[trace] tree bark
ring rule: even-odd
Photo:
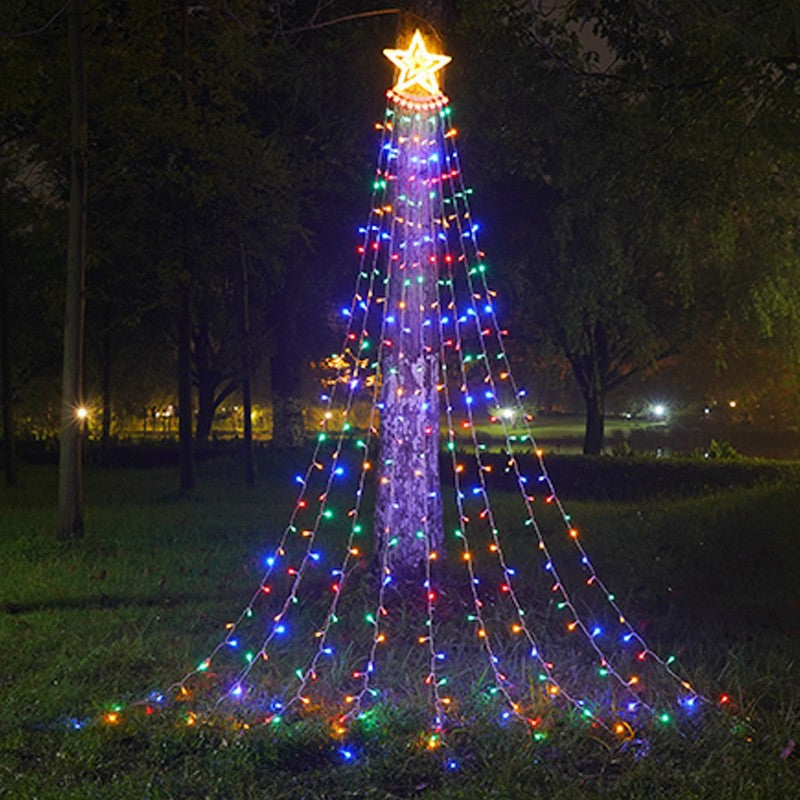
[[[60,425],[58,519],[57,537],[63,540],[77,539],[84,534],[82,471],[82,442],[83,422],[76,416],[77,409],[83,406],[84,331],[85,309],[86,231],[88,184],[87,144],[88,140],[83,41],[83,0],[70,0],[69,13],[70,86],[71,94],[71,170],[69,212],[69,226],[63,360],[62,389]]]
[[[111,436],[111,334],[107,323],[102,338],[102,414],[101,447],[103,451],[107,450],[110,444]]]
[[[272,446],[279,448],[301,448],[305,443],[305,425],[303,415],[303,404],[299,383],[298,368],[293,369],[278,353],[272,357],[270,363],[272,414]],[[294,375],[286,374],[294,371]]]
[[[191,329],[191,312],[190,289],[188,285],[184,285],[181,289],[180,306],[178,320],[178,403],[179,437],[180,489],[182,494],[192,493],[195,485],[192,426],[192,410]]]
[[[298,323],[297,298],[289,298],[278,311],[279,328],[275,350],[270,359],[270,379],[272,414],[272,446],[280,448],[301,448],[306,442],[305,424],[303,414],[302,385],[302,367],[306,354],[302,343],[303,339]]]
[[[251,367],[250,351],[249,300],[249,284],[248,265],[243,241],[240,236],[239,241],[241,272],[240,299],[240,321],[241,351],[243,420],[243,455],[245,470],[245,480],[248,485],[253,485],[255,481],[255,468],[252,429]]]
[[[605,411],[604,406],[605,396],[601,389],[596,388],[585,394],[586,410],[586,423],[583,449],[584,455],[601,455],[604,442],[604,431]]]
[[[211,374],[211,359],[209,333],[205,313],[201,304],[198,314],[199,318],[193,338],[194,346],[194,373],[197,390],[198,407],[195,438],[198,447],[202,448],[207,442],[210,435],[215,410],[214,403],[214,380]]]
[[[10,290],[9,265],[7,261],[5,221],[2,208],[0,208],[0,381],[2,385],[2,404],[5,482],[7,486],[16,486],[18,482],[14,418],[13,413],[13,392],[11,362],[11,336],[10,313],[11,303],[9,295]]]
[[[188,196],[183,196],[183,219],[181,228],[182,242],[182,274],[180,288],[177,340],[179,445],[180,481],[179,488],[182,495],[190,494],[195,488],[194,458],[192,436],[192,380],[191,357],[192,335],[191,312],[191,283],[192,275],[190,208]],[[184,111],[187,115],[191,102],[189,86],[188,43],[188,23],[189,11],[188,0],[179,0],[181,12],[181,100]]]
[[[405,218],[404,235],[392,240],[391,273],[387,290],[387,312],[395,321],[386,332],[389,345],[385,345],[381,368],[381,424],[375,521],[376,553],[385,553],[393,571],[402,578],[417,578],[422,572],[429,547],[443,557],[442,505],[439,470],[439,352],[436,319],[437,285],[436,242],[430,193],[432,170],[424,144],[430,139],[428,115],[396,114],[404,127],[398,129],[398,139],[405,142],[397,157],[392,201],[397,215]]]

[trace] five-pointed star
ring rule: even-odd
[[[393,90],[399,93],[406,92],[413,87],[421,88],[424,93],[434,96],[439,95],[439,87],[435,73],[451,61],[451,56],[429,53],[427,49],[420,30],[416,30],[412,38],[410,45],[407,50],[397,49],[384,49],[383,54],[401,70]]]

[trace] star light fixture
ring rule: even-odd
[[[440,90],[436,73],[452,60],[450,56],[429,52],[419,28],[414,33],[408,49],[384,49],[383,53],[400,71],[394,86],[389,94],[406,101],[411,105],[428,106],[445,104],[447,100]]]

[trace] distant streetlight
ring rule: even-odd
[[[667,413],[667,408],[662,404],[656,404],[652,409],[653,416],[660,419],[666,417]]]
[[[728,404],[731,409],[736,408],[737,404],[737,401],[735,400],[731,400]]]
[[[89,413],[88,409],[84,406],[79,406],[75,411],[75,415],[77,419],[81,421],[85,421],[88,417]]]

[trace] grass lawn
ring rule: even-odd
[[[88,538],[71,548],[54,542],[56,474],[54,467],[23,467],[20,488],[0,491],[0,798],[278,798],[544,798],[566,800],[597,798],[709,798],[800,798],[800,762],[788,743],[800,737],[800,492],[792,485],[747,486],[703,496],[670,496],[627,503],[566,501],[598,568],[632,619],[644,628],[656,650],[675,653],[701,690],[730,694],[732,710],[706,710],[698,724],[655,728],[635,747],[622,747],[580,724],[555,724],[546,740],[536,740],[520,725],[499,726],[491,714],[453,731],[446,752],[420,747],[420,723],[413,713],[390,709],[346,744],[356,757],[348,762],[323,725],[311,722],[237,732],[225,724],[187,726],[166,715],[148,717],[129,709],[131,702],[171,683],[205,655],[225,621],[242,608],[260,577],[259,561],[280,536],[295,494],[291,476],[305,461],[265,455],[256,488],[244,488],[236,463],[220,459],[200,466],[198,495],[189,501],[175,496],[176,475],[171,470],[89,470],[86,479]],[[123,723],[70,729],[69,719],[97,720],[112,702],[123,704]],[[416,674],[416,661],[400,647],[385,656],[394,675]],[[537,572],[521,532],[507,547],[516,564]],[[498,492],[496,506],[511,531],[515,515],[510,497]],[[457,615],[441,624],[455,642],[467,634]],[[570,644],[556,641],[554,648],[569,659]],[[463,653],[450,670],[458,678]],[[458,769],[442,767],[452,757]]]

